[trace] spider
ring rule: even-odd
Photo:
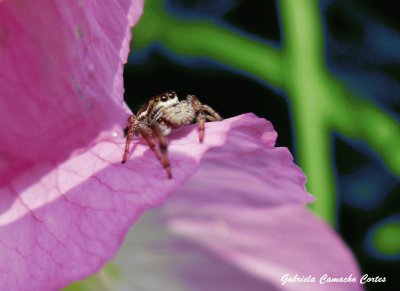
[[[140,108],[138,112],[128,118],[128,131],[122,163],[125,163],[128,157],[130,144],[134,136],[142,136],[147,142],[150,148],[158,159],[163,167],[166,171],[168,178],[172,178],[171,167],[167,152],[168,145],[166,136],[170,133],[172,129],[178,128],[184,125],[198,123],[199,127],[199,141],[203,142],[204,138],[205,126],[205,121],[215,121],[222,120],[219,114],[207,105],[201,103],[195,95],[187,95],[185,100],[179,101],[177,94],[173,91],[168,91],[153,97],[148,100],[147,104]],[[153,140],[157,138],[159,143],[159,152]]]

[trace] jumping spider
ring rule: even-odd
[[[217,121],[222,119],[219,114],[210,107],[201,103],[195,95],[187,95],[185,100],[179,101],[177,94],[173,91],[168,91],[149,99],[146,105],[139,109],[137,113],[128,118],[128,131],[122,163],[126,162],[128,156],[130,144],[134,136],[142,136],[147,142],[151,149],[167,172],[168,178],[172,178],[171,168],[167,152],[168,146],[166,136],[170,133],[172,129],[178,128],[184,125],[191,124],[196,122],[199,126],[199,141],[203,143],[205,127],[205,121]],[[153,140],[155,136],[158,140],[160,153]]]

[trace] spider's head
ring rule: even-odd
[[[151,120],[159,118],[163,111],[163,109],[172,107],[180,103],[178,99],[177,94],[173,91],[167,91],[155,96],[149,99],[146,105],[139,110],[136,115],[136,119],[140,121],[143,120]]]
[[[166,108],[175,105],[179,103],[178,97],[176,93],[174,91],[170,90],[156,96],[155,97],[156,108],[161,108],[159,107]]]

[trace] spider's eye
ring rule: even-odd
[[[164,95],[161,96],[161,101],[165,102],[166,101],[168,100],[168,97]]]
[[[171,98],[173,98],[175,96],[175,92],[173,91],[169,91],[168,93],[168,97]]]

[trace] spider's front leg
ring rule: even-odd
[[[129,152],[129,148],[133,138],[135,134],[136,128],[136,119],[134,115],[133,115],[128,118],[128,132],[126,140],[125,148],[123,157],[122,162],[123,163],[124,163],[128,160],[127,159]]]
[[[145,139],[153,153],[154,153],[158,160],[161,160],[161,156],[157,149],[156,145],[153,141],[153,132],[151,128],[146,124],[146,125],[142,122],[138,122],[135,116],[130,116],[128,119],[128,132],[126,140],[124,155],[123,156],[122,163],[126,162],[128,157],[130,145],[132,141],[134,136],[137,134],[139,134]]]

